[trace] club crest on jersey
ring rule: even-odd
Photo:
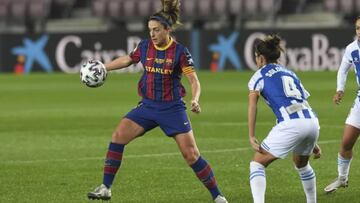
[[[173,60],[169,58],[168,59],[167,58],[165,62],[167,65],[171,65],[173,62]]]

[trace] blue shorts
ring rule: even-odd
[[[192,130],[191,125],[186,112],[186,108],[185,104],[182,100],[170,102],[156,102],[149,100],[144,99],[139,103],[137,107],[130,111],[125,117],[133,121],[143,127],[146,132],[158,126],[159,126],[166,135],[170,137],[174,136],[181,133],[186,133]]]

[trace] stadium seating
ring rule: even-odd
[[[304,5],[316,2],[319,8],[329,11],[336,12],[343,15],[356,13],[360,11],[360,0],[315,0],[311,1],[307,0],[212,0],[181,0],[181,21],[187,24],[198,25],[202,26],[207,23],[211,24],[212,22],[226,26],[234,24],[235,20],[237,25],[242,22],[254,20],[275,19],[274,17],[285,14],[284,16],[303,12]],[[101,18],[109,22],[115,22],[115,24],[123,25],[127,23],[139,22],[143,22],[152,14],[159,11],[161,7],[161,0],[82,0],[81,7],[81,12],[74,12],[74,8],[77,9],[75,5],[80,5],[77,0],[0,0],[0,21],[7,21],[19,23],[26,21],[42,22],[49,18],[71,18],[73,14],[77,17],[85,13],[93,18]],[[325,6],[321,7],[322,3]]]
[[[28,1],[26,0],[12,0],[10,4],[10,13],[11,21],[15,23],[23,23],[27,14],[27,9]]]
[[[244,0],[229,0],[229,14],[237,16],[235,15],[238,15],[242,12],[243,8],[243,4]]]
[[[342,0],[338,2],[340,5],[341,12],[346,13],[350,13],[354,12],[354,1],[352,0]]]
[[[358,13],[360,10],[360,0],[355,0],[355,9]]]
[[[108,0],[92,0],[91,8],[92,12],[95,16],[102,17],[102,18],[107,16],[108,12],[107,10]]]
[[[337,11],[338,7],[338,1],[336,0],[324,0],[324,4],[325,10],[327,10],[333,12]]]
[[[8,18],[10,14],[9,15],[9,10],[10,0],[1,0],[0,3],[0,21],[2,21],[7,22]]]
[[[325,10],[332,12],[339,12],[339,13],[347,15],[348,14],[353,14],[357,15],[357,14],[360,10],[360,0],[324,0],[324,2],[323,2]]]
[[[192,18],[196,12],[196,1],[192,0],[182,0],[182,2],[180,6],[182,16],[182,20],[183,19],[187,20]]]
[[[152,13],[153,15],[153,10],[152,1],[150,0],[138,0],[137,3],[138,11],[138,15],[143,17],[150,16]]]
[[[279,9],[279,3],[282,0],[253,0],[249,1],[245,0],[181,0],[180,8],[181,10],[181,19],[187,21],[212,21],[227,18],[230,16],[239,16],[243,17],[254,16],[267,18],[265,17],[275,14]],[[113,18],[113,19],[126,21],[129,20],[144,20],[150,15],[160,10],[161,6],[161,0],[92,0],[91,6],[94,15],[100,17]]]
[[[31,0],[28,6],[28,10],[29,18],[34,21],[45,21],[49,15],[50,9],[51,4],[50,6],[51,1],[49,0]]]

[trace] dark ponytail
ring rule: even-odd
[[[280,58],[281,52],[283,52],[283,49],[280,44],[281,40],[279,36],[275,34],[273,34],[265,37],[263,40],[259,39],[256,44],[255,47],[255,53],[258,55],[263,55],[268,63],[276,63],[279,58]]]

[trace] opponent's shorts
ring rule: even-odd
[[[124,117],[133,121],[144,128],[145,132],[149,131],[155,127],[159,126],[166,135],[170,137],[177,135],[177,134],[186,133],[192,130],[190,121],[187,115],[185,103],[182,100],[170,102],[156,102],[143,99],[137,106]]]
[[[261,144],[261,148],[265,150],[274,156],[278,158],[284,159],[288,155],[289,151],[299,155],[305,155],[303,156],[311,155],[312,151],[315,146],[319,136],[319,123],[317,118],[310,119],[294,119],[281,122],[274,126],[267,136]]]
[[[357,96],[352,107],[345,122],[347,124],[357,128],[360,129],[360,104],[359,99]]]

